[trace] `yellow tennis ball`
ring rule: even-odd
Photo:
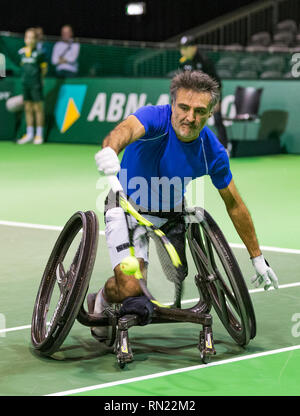
[[[124,258],[120,264],[121,271],[125,274],[127,275],[131,275],[135,273],[138,269],[139,267],[139,263],[136,257],[132,256],[127,256],[129,257]]]

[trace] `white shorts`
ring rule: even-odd
[[[113,207],[115,208],[108,209],[105,216],[105,234],[111,262],[113,270],[118,265],[119,265],[124,258],[130,255],[129,248],[129,241],[128,230],[124,210],[120,207]],[[145,262],[148,263],[149,253],[149,242],[147,237],[145,227],[137,225],[137,220],[131,216],[131,223],[133,227],[137,226],[134,232],[134,237],[135,257],[144,259]],[[165,219],[149,215],[144,215],[145,218],[152,222],[155,226],[160,227],[168,221]]]

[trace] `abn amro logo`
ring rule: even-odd
[[[64,84],[60,89],[56,104],[55,111],[55,117],[57,125],[61,133],[65,133],[80,117],[83,104],[87,89],[87,85],[69,84]]]

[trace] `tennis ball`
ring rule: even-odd
[[[127,256],[129,257],[124,258],[120,264],[121,271],[125,274],[127,275],[131,275],[135,273],[138,269],[139,267],[139,263],[136,257],[132,256]]]

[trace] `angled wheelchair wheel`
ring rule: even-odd
[[[36,299],[32,318],[31,335],[31,340],[34,348],[44,355],[51,355],[59,349],[69,332],[77,316],[85,298],[94,264],[97,249],[98,237],[98,219],[93,211],[82,212],[77,211],[68,221],[59,236],[56,242],[46,266],[40,285]]]
[[[255,337],[256,333],[256,322],[255,315],[251,299],[245,282],[236,259],[221,230],[211,216],[204,210],[200,208],[196,208],[193,222],[189,223],[187,237],[192,256],[196,266],[201,283],[198,287],[202,298],[205,299],[210,298],[211,303],[227,331],[236,342],[240,345],[247,345],[251,339]]]

